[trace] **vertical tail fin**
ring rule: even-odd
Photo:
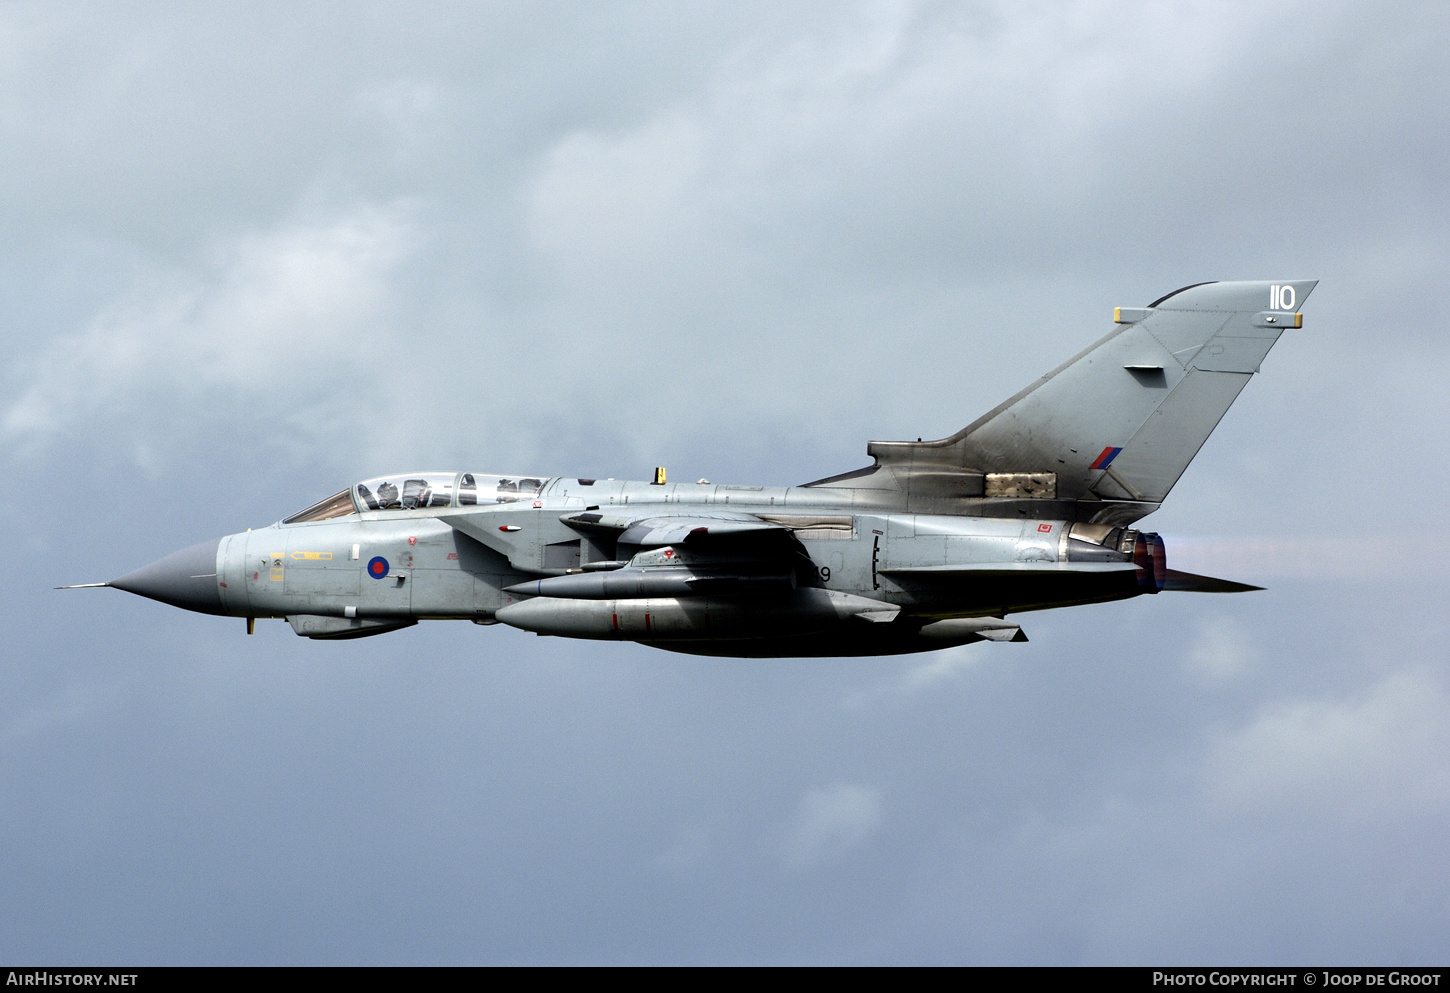
[[[1317,280],[1269,282],[1212,282],[1185,287],[1142,308],[1117,308],[1114,331],[953,436],[933,442],[871,442],[868,451],[880,463],[929,472],[947,469],[988,474],[1055,474],[1056,499],[1126,501],[1119,516],[1131,520],[1157,509],[1285,328],[1303,326],[1297,308],[1317,285]]]

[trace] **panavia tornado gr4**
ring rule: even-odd
[[[1316,281],[1202,283],[1177,290],[1142,308],[1117,308],[1111,332],[954,435],[934,441],[868,443],[869,467],[791,487],[669,483],[660,469],[652,482],[460,472],[406,472],[363,481],[271,526],[193,545],[105,585],[187,609],[248,619],[285,618],[302,637],[340,639],[384,634],[428,619],[459,619],[569,638],[630,641],[679,652],[728,657],[856,656],[927,651],[978,641],[1025,641],[1016,613],[1167,591],[1234,592],[1257,587],[1173,571],[1160,536],[1130,526],[1158,508],[1285,328],[1302,327],[1299,310]]]

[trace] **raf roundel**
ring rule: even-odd
[[[369,561],[367,565],[368,572],[371,577],[377,579],[383,579],[389,574],[389,564],[387,560],[380,556],[376,556]]]

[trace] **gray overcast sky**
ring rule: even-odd
[[[1450,423],[1445,274],[1450,257],[1450,8],[1438,3],[1098,3],[160,4],[5,3],[0,10],[0,457],[12,481],[0,609],[0,961],[70,963],[741,962],[1444,963],[1450,935],[1450,689],[1442,513]],[[1302,331],[1285,336],[1158,515],[1174,564],[1269,586],[1240,597],[1173,595],[1022,617],[1032,641],[884,660],[712,661],[444,623],[334,646],[297,639],[286,625],[204,618],[112,591],[52,592],[56,584],[110,579],[191,542],[269,523],[367,474],[433,468],[645,478],[656,463],[682,478],[787,484],[864,465],[867,438],[937,437],[955,430],[1108,329],[1113,309],[1210,278],[1320,278]]]

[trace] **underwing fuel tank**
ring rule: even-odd
[[[619,599],[569,599],[542,596],[498,609],[496,620],[514,627],[540,634],[590,639],[679,640],[726,638],[756,638],[825,630],[859,616],[862,622],[888,620],[900,611],[895,605],[838,591],[810,588],[796,590],[792,596],[765,601],[714,597]]]

